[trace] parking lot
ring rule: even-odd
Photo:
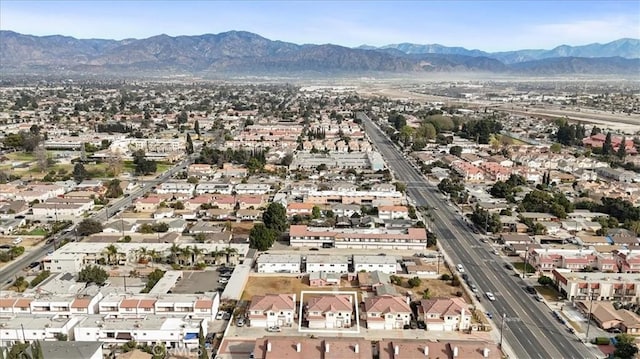
[[[206,271],[184,271],[182,280],[178,281],[172,291],[174,293],[187,294],[192,293],[212,291],[217,291],[218,287],[223,286],[218,283],[219,273],[214,270],[208,270]]]

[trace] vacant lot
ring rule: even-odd
[[[329,287],[310,287],[306,279],[300,279],[296,277],[273,277],[251,276],[249,278],[242,296],[242,300],[250,300],[252,296],[256,295],[273,294],[280,294],[291,293],[295,294],[299,297],[301,291],[330,291],[334,289],[337,290],[352,291],[357,290],[357,288],[351,287],[349,282],[345,280],[342,280],[342,284],[339,288]],[[305,298],[312,297],[305,294]]]
[[[248,280],[245,290],[242,296],[242,300],[250,300],[253,295],[294,293],[299,296],[300,291],[304,290],[309,291],[329,291],[333,290],[354,291],[360,291],[356,281],[350,282],[343,279],[340,287],[310,287],[306,278],[290,277],[281,277],[251,276]],[[410,291],[414,300],[421,299],[427,287],[430,298],[441,297],[454,297],[459,290],[464,293],[465,300],[470,303],[470,299],[461,287],[454,287],[450,285],[451,281],[442,281],[438,279],[423,279],[419,287],[409,288],[407,283],[407,279],[403,279],[401,286],[395,286],[397,290],[400,294],[405,295]],[[307,293],[304,298],[311,297]]]
[[[37,245],[44,240],[44,236],[35,236],[15,235],[10,236],[4,236],[0,237],[0,245],[13,245],[12,243],[15,238],[19,237],[23,239],[19,245],[25,248],[29,248]]]

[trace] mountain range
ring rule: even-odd
[[[605,44],[593,44],[575,47],[563,45],[550,50],[523,50],[493,53],[439,45],[421,45],[405,43],[379,47],[363,46],[352,48],[329,44],[321,45],[306,44],[302,45],[270,40],[253,33],[238,31],[192,36],[177,36],[159,35],[144,39],[111,40],[105,39],[78,39],[62,35],[42,36],[25,35],[10,31],[0,31],[0,72],[5,73],[74,73],[95,74],[157,72],[168,74],[244,74],[251,75],[295,73],[345,74],[383,72],[395,73],[472,72],[537,75],[592,74],[627,75],[636,76],[640,73],[640,39],[621,39]]]

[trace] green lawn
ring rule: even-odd
[[[524,262],[515,262],[516,263],[513,263],[514,268],[515,268],[522,273],[524,273],[525,271],[525,266]],[[529,264],[527,264],[526,271],[528,274],[534,273],[535,269],[534,267]]]
[[[36,228],[27,233],[28,235],[39,236],[44,236],[48,234],[48,233],[49,232],[44,229],[39,227],[37,228]]]
[[[15,152],[7,154],[6,153],[6,157],[12,160],[17,161],[31,161],[35,160],[35,156],[33,153],[19,152]]]
[[[559,297],[560,297],[560,293],[558,291],[551,287],[541,286],[534,286],[537,292],[545,298],[545,300],[552,302],[557,302]]]

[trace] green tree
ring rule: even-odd
[[[77,281],[79,282],[94,283],[98,285],[103,285],[109,277],[106,271],[102,268],[96,265],[89,265],[81,270],[78,274],[78,278]]]
[[[199,138],[201,134],[200,132],[200,128],[199,121],[197,120],[195,120],[194,125],[194,131],[198,136]]]
[[[420,286],[422,282],[420,278],[416,276],[417,277],[410,278],[408,281],[408,285],[412,288]]]
[[[635,343],[635,337],[631,335],[627,334],[621,334],[616,337],[617,342],[615,346],[614,358],[619,359],[634,359],[639,351],[637,346]]]
[[[562,149],[562,147],[560,143],[553,143],[550,147],[550,151],[553,153],[560,153]]]
[[[198,359],[209,359],[207,349],[206,351],[205,335],[202,327],[200,327],[199,336],[198,335],[199,343],[199,354]]]
[[[114,177],[107,185],[107,190],[105,194],[106,198],[117,198],[123,195],[123,190],[121,187],[121,183],[119,179],[115,178]]]
[[[146,288],[143,288],[141,292],[144,293],[149,293],[149,292],[163,277],[165,273],[165,271],[159,269],[155,269],[155,270],[150,273],[149,273],[145,287]]]
[[[194,148],[192,139],[189,133],[187,133],[186,138],[186,151],[189,155],[194,153]]]
[[[79,162],[74,165],[73,173],[73,177],[76,183],[80,183],[84,180],[89,178],[89,174],[82,163]]]
[[[462,153],[462,147],[460,146],[452,146],[449,151],[450,154],[456,156],[460,157]]]
[[[317,206],[313,206],[312,211],[312,217],[313,219],[317,219],[321,217],[321,211],[319,207]]]
[[[287,219],[286,214],[286,210],[282,204],[278,203],[272,202],[267,208],[264,212],[262,217],[264,225],[269,229],[275,231],[277,237],[278,236],[285,231],[288,227]]]
[[[626,156],[626,137],[623,137],[622,141],[620,144],[616,154],[617,156],[620,160],[624,160]]]
[[[605,138],[605,140],[602,147],[602,153],[605,157],[606,156],[613,154],[614,150],[612,143],[612,137],[611,132],[608,132]]]
[[[76,229],[78,235],[82,236],[86,236],[97,233],[102,232],[103,228],[101,223],[95,220],[91,219],[83,219],[78,225]]]
[[[274,230],[269,228],[265,225],[261,223],[258,223],[251,229],[249,237],[250,243],[250,247],[263,251],[268,250],[272,246],[276,239],[277,235]]]
[[[548,286],[553,284],[553,279],[547,276],[543,275],[538,278],[538,282],[539,284],[544,286]]]

